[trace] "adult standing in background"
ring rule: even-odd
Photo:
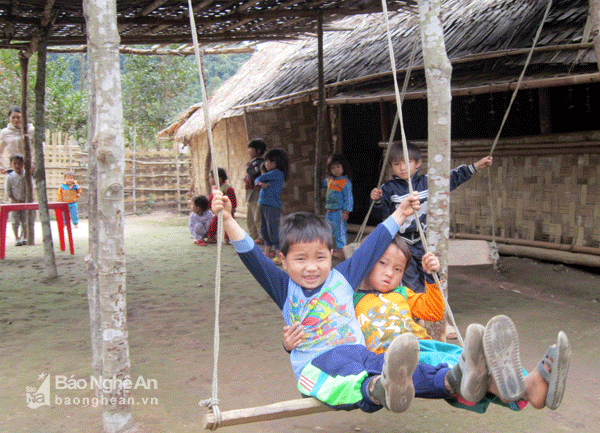
[[[25,154],[21,126],[22,119],[21,114],[21,109],[17,106],[11,106],[8,113],[9,122],[6,128],[2,129],[0,132],[0,174],[5,174],[11,171],[10,166],[10,156],[15,153]],[[34,154],[33,143],[34,128],[30,123],[27,128],[27,134],[29,138],[30,154],[32,158]],[[32,172],[33,170],[33,163],[32,165]]]

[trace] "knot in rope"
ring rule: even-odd
[[[494,269],[498,271],[498,267],[497,264],[499,260],[499,253],[497,245],[494,239],[493,241],[489,242],[490,250],[490,251],[489,255],[494,264]]]
[[[201,400],[199,403],[200,406],[205,407],[213,412],[214,420],[213,427],[212,425],[211,430],[215,430],[218,428],[221,421],[221,413],[219,407],[219,400],[214,398],[208,398],[210,399]]]

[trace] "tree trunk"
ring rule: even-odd
[[[592,27],[591,34],[593,40],[594,48],[596,59],[598,66],[599,71],[600,69],[600,35],[599,37],[600,29],[600,0],[589,0],[589,10]],[[588,42],[586,41],[582,41],[583,43]]]
[[[24,162],[24,173],[26,189],[26,202],[30,203],[34,202],[32,178],[32,158],[28,132],[27,101],[28,81],[28,64],[31,53],[22,51],[19,55],[21,70],[21,109],[22,125],[21,123]],[[34,225],[35,211],[29,210],[27,213],[26,226],[22,227],[28,245],[34,245],[35,241],[34,232]]]
[[[324,78],[323,53],[323,18],[320,12],[318,18],[318,89],[319,98],[318,102],[317,129],[317,133],[315,151],[314,193],[315,197],[314,210],[315,214],[320,215],[323,208],[321,204],[321,180],[323,177],[322,170],[323,148],[325,141],[325,134],[326,110],[325,101]]]
[[[90,309],[95,308],[97,312],[91,316],[92,336],[100,337],[102,344],[102,376],[104,380],[126,381],[130,370],[126,313],[126,294],[123,213],[124,207],[123,184],[125,163],[124,156],[123,119],[120,75],[119,68],[119,38],[116,21],[116,0],[85,0],[83,4],[87,31],[88,58],[90,73],[90,115],[89,136],[90,161],[96,159],[90,174],[90,186],[95,185],[95,194],[91,201],[97,207],[90,211],[90,227],[95,227],[97,233],[90,237],[90,253],[87,258],[90,275],[87,298],[91,298]],[[118,386],[113,389],[103,389],[103,421],[105,433],[115,433],[126,431],[132,424],[130,407],[127,402],[128,390]],[[98,324],[98,309],[100,326],[99,330],[92,328]]]
[[[450,195],[449,182],[450,164],[451,98],[450,83],[452,67],[446,53],[441,16],[441,0],[419,0],[420,27],[427,87],[428,109],[428,189],[427,242],[429,250],[439,257],[441,264],[440,274],[441,289],[447,296],[449,221]],[[432,337],[437,340],[444,341],[445,321],[431,327]]]
[[[38,56],[37,71],[35,89],[36,106],[35,115],[35,135],[34,142],[36,169],[35,173],[36,187],[38,193],[39,211],[39,215],[42,227],[42,231],[44,251],[44,261],[48,277],[53,278],[58,276],[50,225],[50,217],[48,207],[48,201],[46,189],[45,166],[43,144],[44,140],[45,122],[44,116],[45,108],[46,66],[46,52],[47,46],[48,30],[44,29],[41,33],[38,46]]]

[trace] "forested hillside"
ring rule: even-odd
[[[135,130],[136,146],[147,147],[158,145],[154,138],[157,132],[165,127],[182,111],[202,99],[197,68],[194,56],[167,56],[121,55],[121,71],[125,136],[126,143],[132,142]],[[86,56],[82,54],[48,54],[46,89],[46,125],[49,129],[65,131],[76,137],[81,144],[85,144],[87,115],[86,74]],[[12,50],[0,50],[0,108],[7,112],[10,105],[20,105],[20,68],[17,52]],[[240,65],[249,58],[251,54],[222,54],[218,55],[206,55],[205,60],[206,82],[208,93],[212,94],[220,84],[236,72]],[[34,122],[35,102],[34,92],[37,57],[33,56],[29,63],[29,122]]]

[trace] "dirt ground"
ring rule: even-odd
[[[569,336],[573,351],[569,380],[562,406],[556,411],[527,408],[519,414],[494,405],[483,415],[456,409],[443,402],[417,399],[406,413],[397,415],[384,411],[369,415],[358,411],[325,413],[224,429],[239,432],[420,432],[587,432],[598,431],[600,420],[600,292],[598,286],[600,275],[560,265],[512,257],[501,257],[501,273],[488,266],[450,267],[450,303],[462,334],[470,322],[484,323],[499,312],[512,317],[520,331],[522,363],[528,370],[534,366],[562,328]],[[168,214],[126,217],[128,321],[132,381],[137,385],[131,391],[132,413],[138,432],[195,432],[201,430],[205,409],[198,406],[200,400],[210,397],[213,359],[214,287],[216,247],[195,247],[186,229],[187,217]],[[87,223],[84,219],[75,233],[75,256],[55,248],[60,277],[53,281],[46,281],[41,243],[41,227],[37,226],[37,247],[15,247],[11,232],[7,236],[7,256],[0,264],[0,432],[102,432],[102,414],[91,389],[87,288],[83,259],[87,251]],[[258,406],[299,397],[287,356],[282,347],[282,319],[277,308],[238,261],[231,245],[223,247],[219,392],[221,410]],[[32,409],[47,374],[51,376],[47,405]]]

